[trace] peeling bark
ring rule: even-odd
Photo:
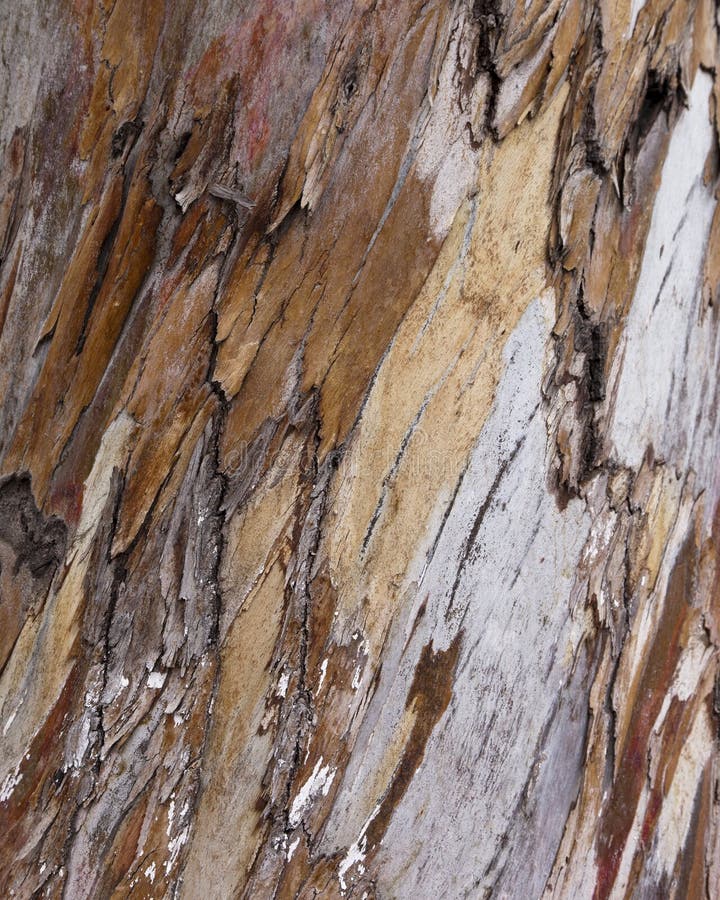
[[[0,26],[0,843],[0,890],[13,897],[409,897],[714,898],[720,891],[720,495],[718,395],[720,251],[717,11],[710,0],[614,3],[570,0],[416,2],[137,2],[41,4],[15,0]]]

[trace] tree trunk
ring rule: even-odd
[[[10,1],[2,20],[0,263],[0,894],[14,897],[353,898],[711,898],[720,896],[720,787],[717,672],[720,641],[720,423],[718,412],[720,237],[716,7],[710,0],[528,0],[330,0]]]

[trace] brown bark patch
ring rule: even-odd
[[[392,814],[406,792],[415,773],[423,760],[428,739],[447,707],[452,696],[455,670],[459,654],[463,632],[460,630],[446,650],[434,651],[432,640],[424,646],[416,669],[406,704],[407,710],[413,705],[415,712],[415,720],[401,759],[379,809],[368,830],[368,846],[373,847],[380,842],[388,827]]]
[[[598,879],[595,891],[595,900],[604,900],[609,896],[616,878],[646,776],[646,765],[648,745],[653,727],[669,688],[682,651],[689,613],[697,562],[697,552],[692,534],[678,555],[669,582],[662,615],[655,638],[648,650],[645,666],[639,683],[633,724],[627,738],[609,801],[600,824],[597,857],[598,863]]]

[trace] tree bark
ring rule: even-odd
[[[720,495],[718,395],[720,266],[717,12],[711,0],[528,0],[330,0],[11,1],[3,13],[0,100],[0,884],[4,897],[476,898],[712,898],[720,895],[719,797]]]

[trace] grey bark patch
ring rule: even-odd
[[[45,517],[37,507],[32,491],[31,479],[28,474],[14,474],[0,481],[0,541],[12,548],[15,559],[12,575],[17,575],[24,565],[35,579],[44,581],[50,579],[64,558],[67,541],[67,527],[61,519],[55,516]]]

